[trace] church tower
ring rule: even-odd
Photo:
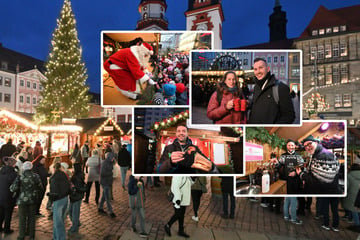
[[[188,0],[188,9],[185,13],[186,19],[186,30],[213,31],[214,37],[214,44],[213,49],[222,49],[222,23],[224,20],[224,16],[221,3],[221,0]]]
[[[165,19],[165,14],[167,7],[166,0],[141,0],[138,8],[140,15],[140,19],[137,23],[136,30],[168,30],[168,22],[166,18]]]
[[[280,0],[275,0],[275,5],[273,9],[273,13],[270,15],[269,19],[269,23],[268,25],[270,29],[270,42],[287,39],[286,28],[287,21],[286,16],[286,12],[281,10]]]

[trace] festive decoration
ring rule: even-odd
[[[82,51],[78,37],[75,20],[71,5],[70,0],[65,0],[60,15],[57,21],[57,26],[53,34],[51,42],[52,46],[48,58],[45,75],[48,81],[41,81],[44,89],[41,93],[42,98],[36,110],[36,114],[34,118],[37,124],[46,123],[59,123],[62,117],[68,117],[75,118],[86,117],[89,111],[89,107],[88,103],[90,99],[88,92],[88,88],[85,84],[87,77],[85,65],[82,61]]]
[[[175,125],[179,122],[183,121],[189,118],[189,112],[187,109],[186,111],[172,115],[167,118],[163,119],[159,122],[155,122],[152,126],[151,129],[153,131],[159,131],[162,129],[170,127]]]
[[[319,94],[321,93],[312,93],[311,97],[305,102],[304,110],[310,115],[317,114],[318,112],[322,112],[327,111],[330,107],[330,105],[329,104],[325,102],[324,97]]]
[[[231,129],[235,130],[233,131],[240,135],[241,138],[243,135],[243,129],[240,127],[234,127]]]
[[[124,135],[124,133],[122,129],[120,127],[110,116],[96,131],[94,134],[94,136],[96,136],[100,135],[101,131],[105,130],[107,126],[108,127],[114,127],[118,132],[119,130],[120,136]]]

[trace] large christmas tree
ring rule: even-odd
[[[35,119],[38,123],[58,123],[61,118],[74,118],[87,117],[89,110],[88,103],[90,99],[88,92],[88,88],[85,84],[87,77],[85,65],[82,61],[82,51],[78,37],[76,26],[76,22],[71,5],[70,0],[65,0],[57,22],[57,26],[52,36],[51,47],[46,66],[45,76],[47,77],[47,81],[41,82],[44,88],[41,94],[42,98],[37,108]]]

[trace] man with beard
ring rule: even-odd
[[[250,105],[250,113],[248,123],[251,124],[291,124],[295,119],[295,114],[291,98],[290,97],[290,92],[289,87],[280,81],[275,79],[274,75],[270,73],[270,68],[264,59],[260,58],[256,58],[254,61],[254,66],[255,84],[252,103]]]
[[[157,167],[157,173],[181,173],[185,174],[198,173],[219,173],[219,171],[214,163],[213,163],[201,152],[197,146],[192,145],[192,141],[188,138],[188,128],[184,125],[178,125],[176,129],[176,138],[173,143],[165,147],[159,163]]]
[[[132,46],[129,48],[120,49],[120,50],[110,56],[104,63],[104,68],[109,74],[112,78],[115,84],[115,87],[125,96],[132,99],[138,99],[138,96],[141,91],[141,85],[147,82],[152,85],[156,83],[149,77],[147,68],[150,57],[153,53],[153,48],[148,43],[144,42],[140,44]]]

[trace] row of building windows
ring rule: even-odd
[[[11,87],[11,78],[7,77],[0,76],[0,86]]]
[[[312,72],[312,85],[318,85],[318,86],[329,85],[337,83],[347,83],[349,80],[348,75],[348,67],[345,65],[342,66],[330,66],[323,68],[319,68],[317,72],[316,73],[313,69]],[[319,81],[315,84],[316,80]]]
[[[38,85],[40,92],[43,88],[41,84],[39,84],[35,83],[37,82],[32,83],[32,86],[30,81],[26,81],[26,86],[27,88],[31,88],[36,90]],[[20,80],[20,86],[23,87],[25,86],[25,80],[21,79]]]
[[[121,114],[117,115],[117,122],[130,122],[131,124],[132,120],[132,114],[126,114],[128,115],[124,114]]]
[[[38,101],[37,98],[38,97],[32,97],[32,105],[36,105],[41,99],[40,97]],[[20,94],[19,101],[19,102],[23,104],[24,102],[25,104],[25,96],[21,95]],[[31,104],[31,96],[26,96],[26,104]]]
[[[280,62],[281,64],[285,63],[285,56],[281,55],[280,57],[278,56],[268,56],[267,58],[264,56],[263,56],[260,58],[266,59],[267,63],[269,64],[274,63],[272,64],[276,64]]]
[[[329,34],[341,32],[347,31],[345,30],[347,29],[346,25],[340,25],[342,26],[337,26],[325,28],[317,29],[312,30],[312,36],[315,36]]]
[[[352,99],[351,94],[336,94],[335,97],[335,108],[344,107],[351,107],[352,105]]]
[[[347,56],[348,54],[347,44],[344,42],[340,42],[342,43],[337,43],[314,46],[311,47],[311,51],[310,58],[311,60],[318,59],[320,60],[323,59],[335,58],[340,57]]]

